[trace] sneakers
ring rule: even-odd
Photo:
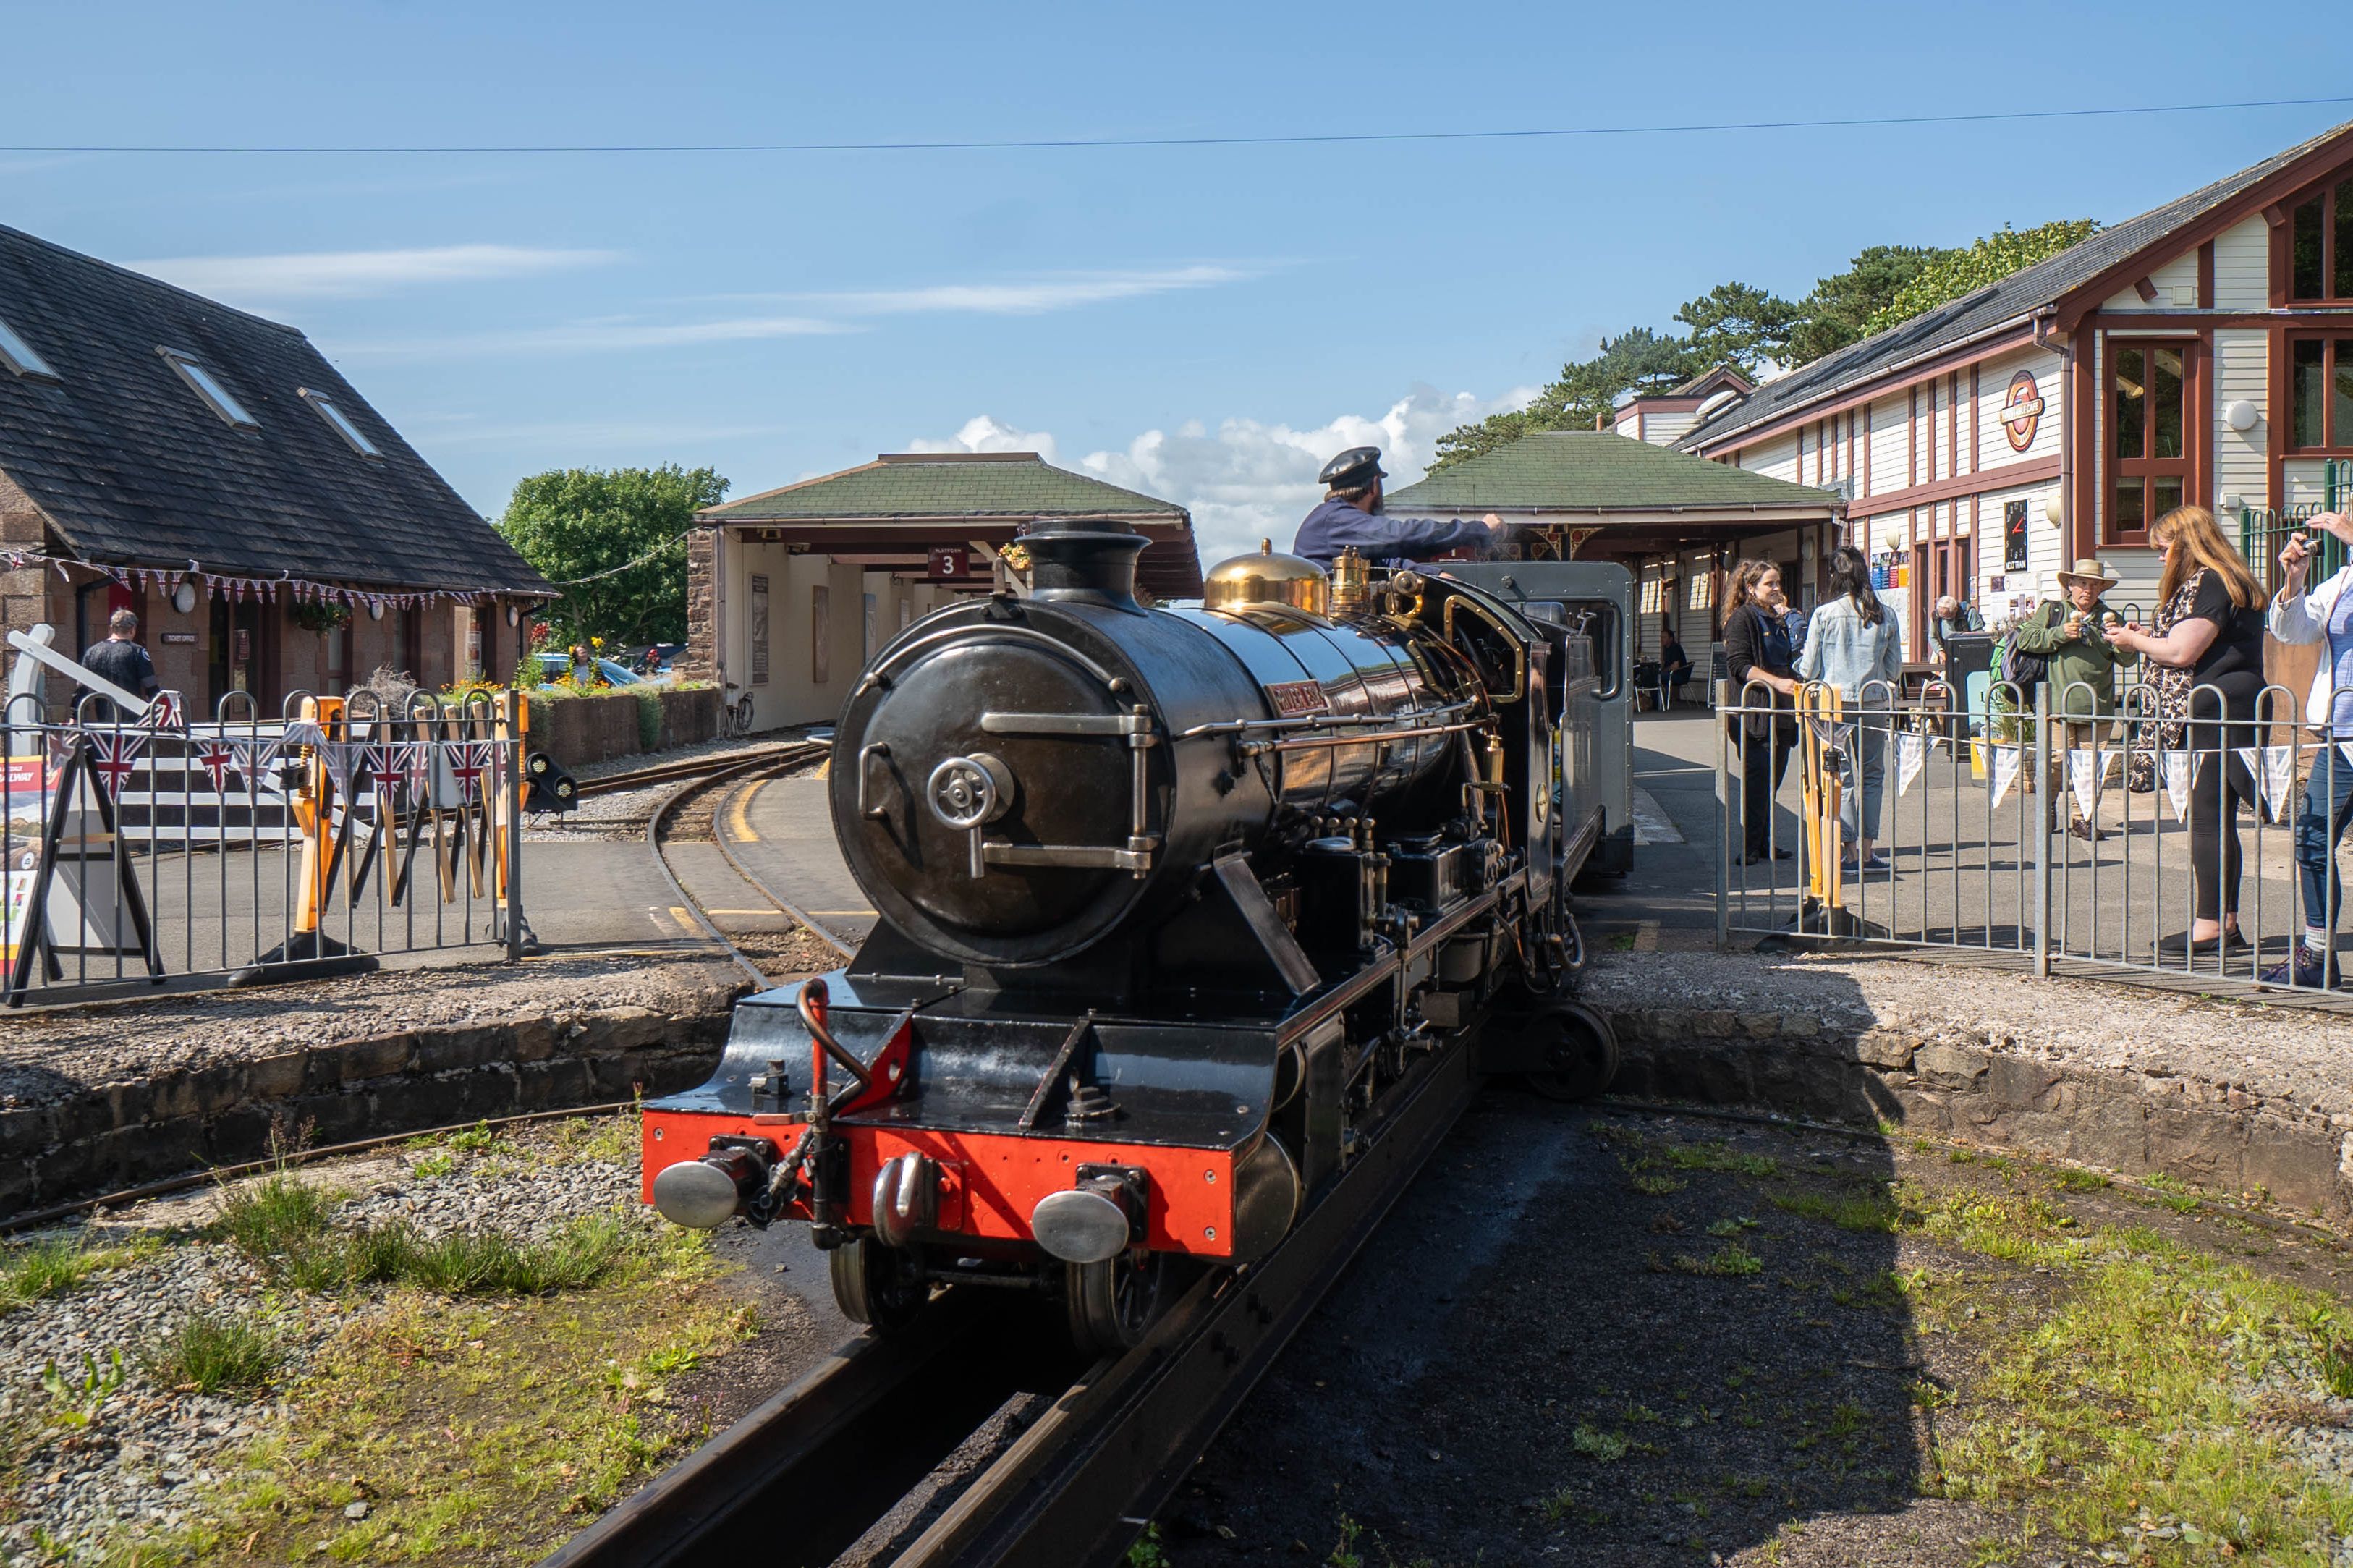
[[[2258,977],[2261,984],[2311,989],[2335,989],[2340,984],[2340,975],[2334,953],[2317,954],[2304,942],[2298,940],[2294,945],[2291,958],[2263,971]]]

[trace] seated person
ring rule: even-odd
[[[1693,679],[1694,667],[1675,634],[1671,630],[1665,634],[1661,651],[1659,688],[1662,707],[1670,706],[1682,696],[1682,689]]]

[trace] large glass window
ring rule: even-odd
[[[2140,543],[2152,522],[2188,500],[2192,345],[2187,343],[2112,340],[2110,383],[2112,478],[2105,535],[2109,542]]]
[[[2353,177],[2315,193],[2290,211],[2288,297],[2293,300],[2353,299]]]
[[[2353,337],[2342,338],[2300,338],[2290,340],[2290,447],[2298,450],[2353,450]]]

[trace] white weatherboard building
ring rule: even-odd
[[[1751,390],[1714,387],[1691,409],[1646,399],[1620,411],[1619,432],[1846,498],[1847,535],[1890,566],[1911,657],[1917,659],[1936,597],[1950,592],[1975,601],[1990,620],[2052,591],[2052,574],[2076,557],[2103,557],[2124,579],[2111,599],[2152,612],[2159,567],[2147,526],[2174,505],[2210,506],[2235,536],[2235,513],[2353,500],[2353,125],[2345,125],[2101,233],[2053,258]]]

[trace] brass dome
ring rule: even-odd
[[[1203,607],[1213,610],[1259,604],[1281,604],[1318,615],[1329,614],[1330,581],[1324,571],[1307,559],[1272,552],[1271,540],[1263,540],[1259,552],[1234,557],[1217,565],[1204,578]]]

